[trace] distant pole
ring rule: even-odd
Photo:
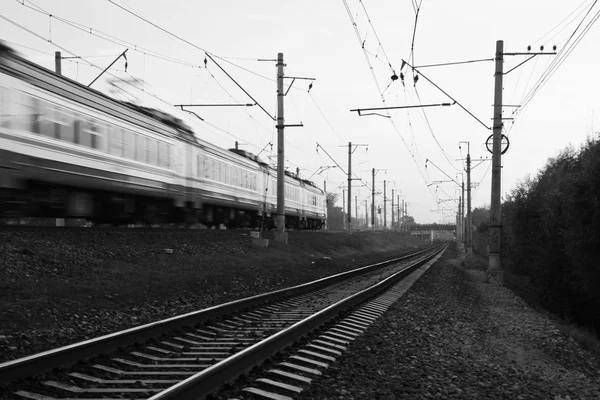
[[[387,228],[387,224],[386,205],[387,201],[386,196],[386,180],[384,180],[384,200],[383,219],[383,230],[385,231]]]
[[[501,263],[501,232],[502,228],[501,213],[501,171],[502,165],[501,161],[502,117],[503,54],[503,41],[499,39],[496,43],[495,66],[495,83],[494,98],[493,121],[493,140],[492,163],[491,202],[490,208],[489,243],[489,272],[495,275],[498,282],[503,285],[503,273]]]
[[[357,222],[357,226],[358,224],[358,203],[357,196],[355,196],[355,218]]]
[[[328,181],[324,180],[324,190],[326,205],[326,209],[328,209],[328,205],[327,188],[327,182]],[[325,230],[328,230],[328,226],[327,219],[325,225]],[[328,214],[327,215],[328,217]]]
[[[368,212],[368,206],[366,198],[365,200],[365,227],[367,230],[369,221]]]
[[[401,226],[401,215],[399,209],[400,211],[400,195],[397,195],[397,226],[399,230]]]
[[[462,216],[460,212],[462,208],[462,204],[463,200],[462,196],[458,196],[458,210],[456,213],[456,240],[460,243],[462,240]]]
[[[372,171],[372,230],[375,230],[375,220],[376,222],[375,215],[375,168],[373,168]]]
[[[405,214],[404,199],[402,199],[401,215],[402,219],[401,231],[404,231],[405,229],[404,223],[405,221]]]
[[[343,189],[343,193],[342,210],[342,216],[343,228],[345,231],[346,227],[346,219],[345,217],[346,213],[346,209],[345,211],[346,204],[345,189]]]
[[[283,88],[284,72],[284,66],[283,53],[278,53],[277,60],[277,120],[276,118],[277,131],[277,216],[276,220],[277,230],[276,240],[283,243],[287,244],[287,234],[285,230],[285,192],[284,187],[285,178],[284,137],[284,92]]]
[[[463,245],[466,243],[465,218],[465,186],[464,181],[463,179],[462,186],[462,199],[463,199],[461,207],[461,238]]]
[[[466,168],[467,166],[467,225],[466,229],[467,237],[467,255],[472,257],[472,232],[471,209],[471,169],[470,150],[470,146],[468,146],[469,149],[467,155]]]
[[[61,61],[62,61],[61,53],[60,51],[56,51],[55,54],[55,70],[56,74],[61,75],[62,75]]]
[[[393,231],[394,227],[394,189],[392,189],[391,202],[391,224],[390,226]]]
[[[351,175],[351,162],[352,148],[352,144],[350,141],[348,144],[348,178],[347,176],[348,184],[348,202],[347,211],[348,209],[347,218],[347,227],[348,233],[351,233],[351,184],[352,180]]]

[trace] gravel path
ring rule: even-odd
[[[600,399],[600,363],[571,339],[560,331],[545,317],[540,315],[509,290],[494,283],[484,283],[483,272],[461,268],[456,251],[447,250],[446,255],[419,280],[407,294],[399,301],[373,326],[350,346],[348,351],[324,373],[324,378],[318,380],[298,398],[305,399],[428,399],[432,398],[455,399]]]

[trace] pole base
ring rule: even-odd
[[[288,244],[288,234],[287,232],[283,232],[277,231],[275,234],[275,241],[276,241],[283,244]]]

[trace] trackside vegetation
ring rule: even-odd
[[[568,148],[559,153],[557,157],[550,159],[542,170],[534,177],[528,177],[515,188],[503,205],[503,230],[502,247],[504,268],[510,274],[524,278],[531,295],[536,297],[542,307],[569,321],[591,328],[600,334],[600,137],[597,133],[578,149]]]

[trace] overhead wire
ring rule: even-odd
[[[376,76],[368,54],[365,51],[364,42],[360,34],[355,18],[353,17],[349,6],[347,0],[342,0],[352,25],[366,61],[377,89],[381,97],[382,103],[385,104],[386,100],[378,80]],[[425,184],[427,184],[427,181],[414,155],[403,136],[397,127],[388,110],[386,110],[386,113],[394,130],[399,137],[411,156]],[[364,4],[362,4],[363,8]]]
[[[598,19],[600,16],[600,10],[590,18],[582,30],[578,32],[584,22],[590,14],[598,0],[594,0],[593,2],[577,26],[573,31],[567,40],[565,45],[544,71],[532,89],[524,97],[521,102],[521,107],[516,110],[513,114],[513,124],[510,129],[514,126],[514,122],[525,110],[535,96],[542,88],[560,67],[589,31]]]
[[[62,17],[46,10],[36,4],[30,0],[15,0],[21,5],[29,9],[55,19],[71,27],[91,35],[120,46],[128,47],[133,51],[159,59],[173,63],[194,68],[202,68],[199,64],[192,63],[165,55],[119,38],[94,28]],[[27,3],[31,4],[33,6],[29,6]]]

